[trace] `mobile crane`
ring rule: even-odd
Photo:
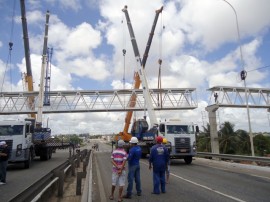
[[[46,17],[45,32],[44,41],[42,61],[41,79],[39,96],[38,115],[36,124],[36,116],[34,110],[34,104],[35,100],[32,96],[28,101],[29,106],[33,111],[30,115],[30,117],[23,120],[18,121],[14,120],[10,121],[0,121],[0,141],[6,141],[11,150],[11,154],[8,160],[9,163],[24,163],[24,168],[29,168],[32,160],[35,156],[40,156],[40,160],[47,160],[51,158],[53,149],[58,148],[66,148],[70,146],[70,143],[54,142],[51,137],[51,130],[48,128],[42,128],[42,117],[43,97],[44,72],[46,61],[47,42],[48,36],[48,26],[50,13],[47,10]],[[25,48],[25,54],[27,73],[25,79],[28,85],[28,91],[33,91],[33,81],[31,68],[29,44],[25,11],[25,7],[24,0],[21,0],[21,9],[22,21],[23,33]]]
[[[143,89],[143,93],[145,101],[147,106],[148,112],[150,119],[150,128],[153,128],[153,126],[157,125],[157,120],[151,100],[149,94],[149,90],[144,70],[148,56],[154,34],[155,28],[158,20],[159,14],[163,11],[163,7],[157,10],[156,9],[156,14],[154,20],[143,57],[142,61],[141,59],[136,40],[130,19],[127,9],[126,5],[122,10],[125,14],[126,19],[131,39],[133,49],[137,63],[138,70],[134,74],[134,89],[139,89],[142,82]],[[142,153],[145,157],[150,151],[151,146],[154,144],[154,137],[156,134],[155,130],[148,131],[149,126],[146,120],[146,116],[144,119],[140,119],[134,122],[131,131],[131,135],[128,131],[130,123],[133,113],[133,111],[128,111],[126,115],[125,122],[124,130],[115,136],[115,140],[122,139],[127,142],[131,139],[132,136],[136,136],[138,138],[140,146],[142,147]],[[129,102],[129,107],[134,107],[137,99],[136,95],[131,95]]]
[[[136,136],[139,140],[139,144],[142,149],[142,156],[145,157],[150,151],[151,146],[155,143],[153,138],[157,135],[161,135],[169,140],[168,146],[170,150],[170,157],[173,158],[184,159],[187,165],[192,162],[192,157],[196,155],[196,132],[200,132],[198,126],[192,123],[184,123],[178,120],[172,120],[161,122],[158,124],[153,105],[151,99],[150,95],[147,81],[144,69],[151,43],[158,17],[159,13],[162,11],[163,7],[159,10],[156,11],[156,15],[149,38],[145,52],[144,57],[142,61],[141,60],[137,44],[133,30],[127,10],[127,5],[123,10],[125,14],[133,48],[136,60],[140,67],[137,73],[138,75],[137,80],[141,79],[142,87],[150,122],[150,130],[148,130],[148,124],[146,119],[140,119],[134,122],[132,128],[131,132],[131,136]],[[132,112],[127,112],[130,113],[132,116]]]

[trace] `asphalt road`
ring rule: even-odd
[[[166,187],[168,193],[157,195],[151,194],[153,186],[152,179],[152,172],[148,168],[148,164],[147,159],[142,159],[140,164],[141,168],[142,196],[136,196],[135,186],[134,186],[132,199],[125,199],[125,201],[169,201],[202,202],[200,201],[209,202],[217,201],[222,202],[237,201],[270,202],[270,168],[262,168],[257,166],[245,165],[241,165],[234,163],[220,162],[204,159],[196,158],[191,165],[186,165],[183,160],[173,160],[171,166],[171,171],[170,182]],[[111,147],[105,144],[100,144],[99,151],[96,151],[94,155],[94,170],[93,172],[95,175],[93,183],[96,187],[93,201],[110,201],[109,198],[111,187],[111,172],[112,166],[110,160]],[[115,201],[117,201],[118,192],[115,192]],[[126,185],[124,189],[125,191],[127,186]]]
[[[57,150],[55,154],[54,152],[51,159],[47,161],[40,161],[38,157],[33,161],[32,162],[29,169],[25,169],[23,168],[24,164],[16,164],[8,165],[7,174],[7,184],[4,185],[0,185],[0,202],[6,202],[13,198],[17,195],[23,191],[35,182],[52,170],[63,163],[68,159],[69,155],[69,151],[70,150],[67,149],[63,150]]]

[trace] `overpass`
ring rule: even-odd
[[[127,89],[123,90],[96,90],[52,91],[48,93],[50,100],[50,105],[43,107],[43,113],[67,113],[90,112],[105,112],[128,111],[132,110],[135,111],[141,111],[145,110],[145,103],[142,89]],[[168,89],[150,89],[149,91],[153,105],[155,110],[185,110],[194,109],[198,106],[195,93],[196,88],[172,88]],[[37,113],[39,100],[39,92],[36,91],[32,92],[0,92],[0,115],[22,114]],[[131,107],[129,98],[133,95],[137,96],[135,107]],[[35,106],[29,106],[29,100],[34,100],[33,105]]]

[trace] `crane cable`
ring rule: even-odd
[[[16,0],[14,0],[13,3],[12,19],[11,26],[10,37],[9,48],[8,55],[7,59],[4,73],[1,87],[1,92],[3,91],[5,78],[8,67],[11,65],[11,53],[13,46],[13,41],[12,43],[13,36],[14,24],[14,20],[16,4]],[[10,76],[11,92],[12,90],[12,75],[11,66],[10,68]]]
[[[161,85],[161,73],[162,57],[162,51],[163,35],[163,31],[165,28],[165,26],[163,24],[163,16],[161,12],[161,19],[160,23],[161,27],[161,33],[159,43],[159,57],[158,62],[159,66],[158,77],[158,88],[160,91],[158,95],[158,107],[159,105],[162,109],[162,102]]]
[[[123,67],[123,80],[122,78],[123,84],[123,89],[125,89],[125,73],[126,69],[125,64],[126,64],[125,60],[126,50],[126,40],[125,27],[123,21],[124,23],[124,16],[122,16],[122,22],[121,20],[123,32],[123,47],[122,51],[123,55],[123,61],[124,59],[123,64],[124,64]]]
[[[125,27],[123,21],[124,23],[124,16],[122,16],[122,20],[121,21],[122,25],[123,39],[123,47],[122,51],[123,57],[123,76],[122,80],[123,84],[123,88],[125,91],[126,81],[125,75],[126,73],[126,57],[125,59],[126,53],[126,40]],[[124,95],[124,109],[125,107],[125,93]]]

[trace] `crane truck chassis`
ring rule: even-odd
[[[34,129],[33,121],[25,119],[27,120],[19,121],[15,120],[3,121],[0,122],[0,141],[6,141],[7,144],[11,151],[10,156],[7,163],[23,163],[25,168],[29,168],[32,160],[37,156],[39,156],[41,160],[49,160],[52,156],[53,151],[57,148],[69,148],[72,144],[65,142],[54,142],[53,138],[51,138],[51,132],[49,128],[44,128]]]

